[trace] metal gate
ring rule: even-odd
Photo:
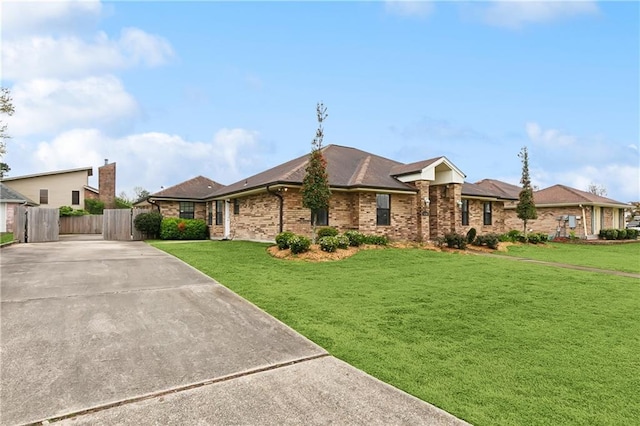
[[[59,240],[59,209],[51,208],[17,206],[16,210],[15,225],[15,238],[20,242],[47,242]]]

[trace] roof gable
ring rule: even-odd
[[[0,201],[6,203],[26,203],[32,205],[38,205],[27,197],[15,190],[0,182]]]
[[[72,173],[86,171],[88,172],[88,176],[93,176],[93,167],[83,167],[81,168],[69,169],[32,174],[19,176],[2,178],[1,181],[11,181],[31,178],[48,176],[62,174]]]
[[[150,195],[149,197],[153,199],[202,199],[212,192],[224,187],[224,185],[202,176],[198,176]]]
[[[394,167],[390,173],[399,180],[403,182],[413,182],[419,180],[428,180],[435,184],[460,183],[464,183],[465,174],[444,156],[431,159]]]

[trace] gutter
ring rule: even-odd
[[[266,186],[266,191],[271,194],[279,198],[279,233],[283,233],[283,197],[279,193],[275,192],[270,189],[269,185]]]

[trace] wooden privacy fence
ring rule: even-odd
[[[134,208],[132,209],[105,209],[103,212],[103,226],[102,231],[103,239],[108,240],[122,240],[126,241],[135,240],[142,240],[142,233],[136,230],[133,224],[134,219],[137,215],[146,211],[145,209]]]
[[[15,238],[21,242],[38,242],[59,241],[59,209],[51,208],[17,206],[16,210],[15,227]]]
[[[60,234],[102,234],[103,230],[103,215],[85,215],[83,216],[76,216],[60,217]]]

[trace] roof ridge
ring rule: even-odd
[[[300,164],[288,172],[281,176],[281,180],[285,180],[297,172],[303,167],[307,165],[309,161],[310,160],[306,159]]]
[[[364,176],[368,170],[371,159],[371,155],[368,155],[362,159],[358,165],[358,166],[351,177],[349,181],[349,185],[357,184],[362,182]]]

